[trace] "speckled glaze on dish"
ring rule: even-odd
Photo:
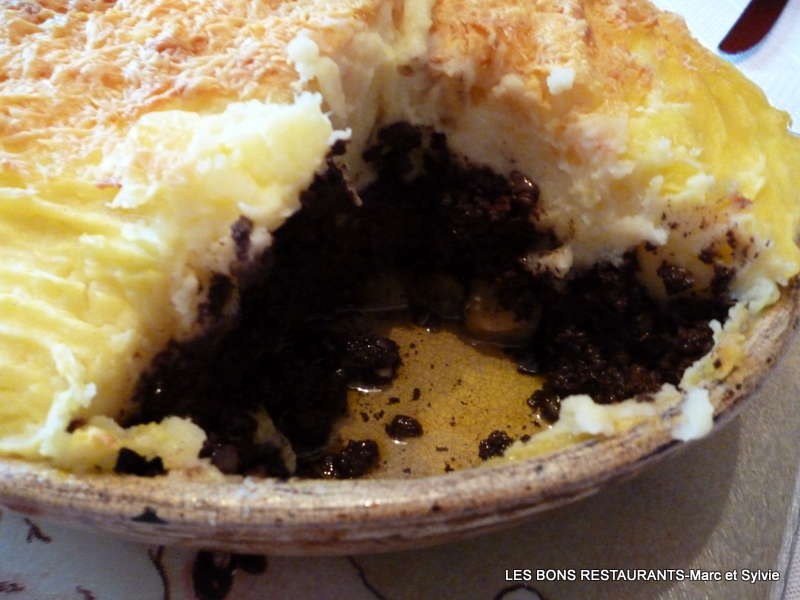
[[[673,441],[670,431],[677,411],[671,408],[659,420],[646,422],[620,435],[583,442],[550,455],[409,480],[299,481],[252,480],[238,483],[206,483],[105,475],[70,475],[43,465],[11,460],[0,461],[0,503],[13,510],[70,525],[105,532],[141,542],[264,554],[325,555],[385,551],[440,543],[513,525],[539,512],[582,498],[621,478],[625,478],[687,444]],[[755,323],[747,337],[745,363],[710,390],[717,426],[730,418],[774,366],[798,325],[798,287],[795,283],[779,303],[764,313]]]

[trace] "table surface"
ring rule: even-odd
[[[560,600],[640,598],[686,600],[726,598],[800,600],[800,562],[793,568],[794,542],[798,521],[798,467],[800,463],[800,412],[795,409],[800,387],[800,343],[795,343],[769,380],[730,424],[634,478],[617,484],[586,500],[543,514],[516,528],[448,545],[402,552],[335,558],[239,557],[129,543],[98,534],[75,531],[6,510],[0,511],[0,594],[19,599],[230,599],[348,598],[354,600],[439,598],[529,600]],[[789,112],[800,122],[800,0],[790,0],[782,18],[765,42],[733,62],[764,88],[773,103]],[[657,0],[659,6],[683,14],[699,41],[714,48],[744,7],[746,0],[705,3],[694,0]],[[630,575],[640,568],[663,580],[585,581],[583,570],[594,576]],[[692,571],[696,576],[723,581],[690,581]],[[559,574],[576,580],[547,580]]]

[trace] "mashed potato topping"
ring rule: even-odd
[[[167,468],[196,465],[205,434],[189,421],[176,418],[125,430],[114,420],[124,415],[141,373],[169,342],[198,336],[210,325],[201,316],[213,274],[228,274],[236,253],[230,227],[243,215],[254,224],[249,251],[254,257],[270,245],[272,233],[300,206],[299,199],[337,140],[350,140],[344,160],[354,187],[362,186],[373,177],[360,156],[377,127],[400,120],[444,132],[455,152],[503,174],[519,170],[541,187],[535,220],[558,237],[560,248],[530,254],[528,267],[564,277],[601,261],[619,262],[630,249],[638,254],[643,282],[657,298],[668,294],[657,271],[664,262],[692,271],[695,291],[705,294],[722,268],[731,275],[731,295],[753,314],[779,299],[780,288],[800,271],[800,251],[795,243],[800,217],[800,141],[787,134],[788,116],[769,107],[763,94],[730,66],[709,54],[690,38],[682,21],[642,1],[596,0],[525,3],[469,0],[350,0],[289,2],[130,0],[87,2],[5,2],[0,5],[0,454],[47,460],[70,469],[110,469],[123,445],[148,458],[160,455]]]
[[[25,189],[5,188],[0,190],[5,242],[2,247],[2,380],[0,447],[5,452],[30,456],[43,455],[73,465],[72,452],[81,455],[80,465],[88,450],[74,447],[89,444],[97,451],[117,452],[121,432],[106,419],[89,422],[103,433],[69,435],[70,422],[96,415],[118,416],[137,381],[136,375],[169,340],[189,337],[199,327],[198,310],[212,272],[226,273],[233,254],[230,226],[242,214],[258,223],[251,250],[256,253],[269,244],[269,232],[299,207],[299,193],[307,187],[331,146],[333,130],[320,108],[320,97],[304,93],[292,104],[232,103],[222,113],[205,115],[174,110],[145,114],[93,172],[95,184],[71,180],[49,181]],[[187,429],[195,458],[204,437],[190,430],[195,426],[185,423],[171,427]]]

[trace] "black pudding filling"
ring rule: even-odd
[[[370,440],[348,440],[338,447],[329,446],[333,424],[347,409],[347,389],[353,385],[386,385],[402,365],[397,344],[379,336],[347,337],[330,326],[332,315],[365,306],[364,285],[390,274],[407,289],[408,309],[424,327],[461,312],[476,281],[490,286],[500,308],[522,322],[539,317],[536,332],[508,353],[524,372],[546,375],[546,385],[525,401],[545,420],[556,421],[561,397],[582,392],[605,404],[656,392],[665,383],[677,384],[686,368],[713,348],[710,319],[725,320],[730,303],[721,285],[710,298],[676,292],[665,304],[652,301],[636,279],[637,263],[632,251],[619,267],[603,263],[566,281],[527,270],[524,259],[531,251],[557,248],[558,242],[550,231],[539,231],[533,223],[539,195],[537,186],[516,172],[507,177],[455,160],[441,134],[399,123],[381,130],[376,144],[363,155],[374,166],[379,178],[355,198],[336,163],[336,147],[326,168],[301,197],[302,208],[276,232],[271,246],[255,263],[246,260],[252,224],[244,217],[231,228],[239,253],[232,280],[216,275],[200,315],[210,332],[197,340],[172,344],[157,356],[138,384],[134,399],[137,411],[125,425],[156,422],[170,415],[190,418],[207,432],[208,439],[202,453],[225,473],[285,478],[291,476],[350,478],[366,474],[378,464],[377,444]],[[289,472],[276,445],[258,440],[255,413],[265,410],[299,456],[296,472]],[[240,289],[240,308],[232,319],[221,315],[235,285]],[[149,474],[154,470],[128,459],[118,462],[120,472]],[[680,273],[665,266],[663,277],[673,290],[681,288]],[[488,455],[501,454],[510,441],[503,439],[480,450]],[[445,301],[432,281],[446,281]]]

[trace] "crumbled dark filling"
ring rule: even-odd
[[[487,460],[492,457],[497,457],[502,456],[507,448],[513,443],[513,439],[504,431],[500,430],[495,430],[485,439],[479,442],[479,457],[483,460]]]
[[[356,441],[350,440],[341,451],[334,453],[326,453],[320,458],[303,461],[298,469],[298,475],[315,478],[338,479],[352,479],[361,477],[375,468],[380,458],[378,446],[374,440],[366,440]]]
[[[159,456],[149,460],[131,449],[124,447],[119,451],[117,460],[115,464],[114,471],[121,474],[128,474],[146,477],[153,477],[167,473],[162,460]]]
[[[231,267],[232,278],[215,276],[199,315],[210,332],[200,339],[172,344],[154,359],[151,370],[142,377],[134,397],[139,410],[127,424],[158,421],[171,414],[190,418],[209,434],[202,454],[227,473],[282,477],[293,475],[333,478],[362,477],[379,463],[375,441],[350,442],[337,452],[330,452],[332,424],[346,411],[348,386],[385,386],[402,367],[398,347],[392,340],[369,334],[350,338],[330,326],[332,316],[365,305],[365,283],[389,274],[405,285],[411,312],[420,326],[434,331],[439,321],[461,311],[475,282],[489,283],[499,306],[521,322],[537,317],[540,325],[528,344],[514,352],[522,372],[546,375],[545,387],[528,401],[543,420],[556,420],[561,397],[582,392],[604,403],[657,391],[664,382],[677,383],[684,369],[712,348],[709,319],[724,319],[728,306],[724,299],[731,273],[717,268],[711,299],[692,296],[693,275],[667,263],[658,271],[671,297],[663,306],[650,299],[636,279],[637,263],[632,253],[620,266],[601,265],[565,281],[529,271],[524,260],[531,252],[557,248],[558,240],[534,225],[539,193],[537,186],[516,172],[506,177],[454,160],[443,135],[398,123],[380,132],[378,143],[364,154],[380,176],[355,199],[333,157],[301,198],[301,208],[275,233],[271,248],[253,260],[250,244],[253,223],[243,217],[231,227],[237,260]],[[299,456],[297,472],[289,473],[273,443],[256,442],[259,412],[265,411]],[[409,421],[386,427],[392,437],[408,437],[422,427]],[[495,431],[480,452],[489,456],[504,444]],[[229,309],[234,288],[239,288],[239,309],[233,315]]]
[[[396,415],[389,424],[385,426],[386,433],[393,439],[398,440],[423,436],[423,428],[419,421],[413,417],[404,415]]]
[[[528,406],[533,409],[534,415],[544,422],[548,423],[552,423],[558,420],[559,416],[561,396],[552,389],[552,386],[547,386],[549,389],[536,390],[527,401]]]
[[[671,296],[691,289],[695,282],[695,278],[689,271],[681,267],[675,265],[671,265],[664,261],[657,271],[658,276],[662,279],[667,295]]]
[[[231,236],[236,248],[236,257],[240,263],[246,262],[250,248],[250,238],[253,228],[253,222],[249,218],[242,216],[231,226]]]
[[[345,340],[341,361],[341,367],[347,380],[357,382],[366,385],[380,385],[390,382],[396,375],[401,362],[399,354],[399,348],[394,341],[373,335],[369,335],[365,337]]]
[[[223,315],[224,308],[231,298],[234,288],[233,284],[229,278],[218,274],[214,274],[211,279],[206,301],[199,306],[199,312],[198,319],[203,324],[208,323],[210,319],[220,319]]]
[[[209,457],[213,465],[217,467],[221,472],[228,474],[243,473],[252,476],[270,476],[285,479],[291,475],[285,464],[279,448],[270,443],[255,443],[252,438],[222,438],[219,433],[211,431],[200,455],[202,457]]]
[[[382,136],[383,145],[368,154],[381,178],[361,194],[370,229],[371,249],[379,259],[379,266],[384,269],[402,272],[413,279],[423,280],[432,273],[447,273],[466,288],[477,279],[495,280],[499,274],[509,271],[519,274],[525,270],[519,259],[533,248],[552,245],[551,234],[537,231],[532,221],[539,195],[538,187],[517,172],[506,179],[487,169],[471,166],[465,167],[455,161],[447,148],[444,135],[432,133],[422,160],[424,168],[416,178],[408,183],[407,149],[412,142],[422,142],[407,132],[408,125],[399,124],[386,129]]]
[[[716,263],[713,265],[714,275],[712,278],[711,287],[712,292],[715,296],[722,297],[726,296],[729,286],[736,272],[735,268]]]
[[[538,372],[548,374],[544,387],[533,394],[528,403],[548,422],[556,419],[561,398],[574,394],[588,394],[598,403],[612,403],[638,395],[657,392],[664,383],[678,384],[686,368],[712,349],[713,333],[708,323],[711,319],[724,320],[730,304],[722,297],[675,296],[662,305],[652,300],[636,279],[637,263],[632,254],[619,267],[599,265],[581,276],[567,282],[563,289],[539,289],[543,310],[540,325],[527,348],[517,352],[523,364],[536,364]]]

